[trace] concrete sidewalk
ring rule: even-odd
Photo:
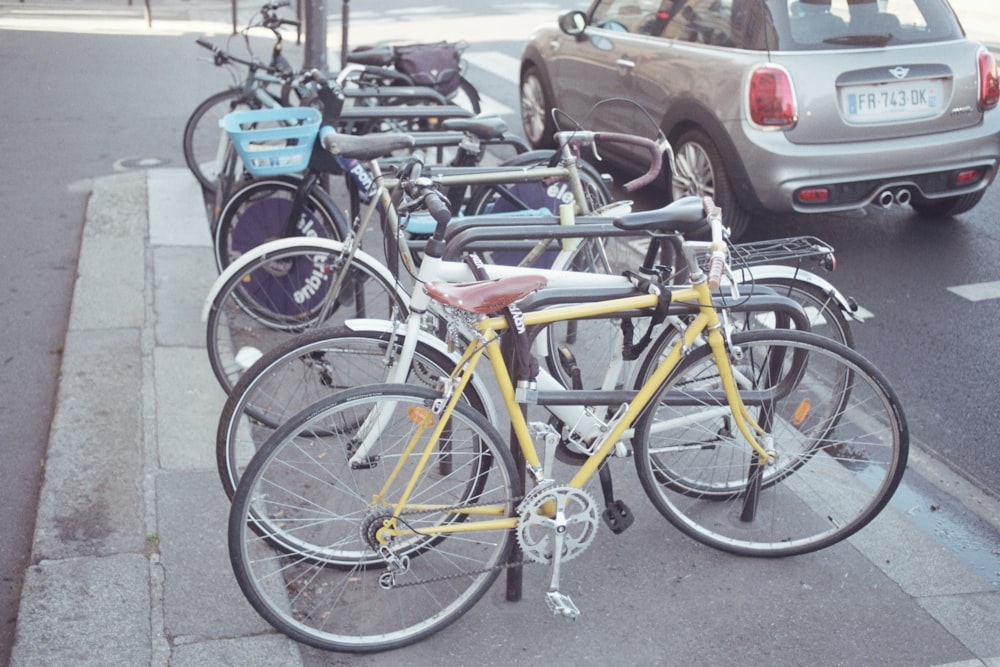
[[[524,600],[506,603],[500,584],[462,620],[431,639],[402,652],[360,657],[326,654],[298,645],[272,630],[243,600],[229,566],[225,530],[228,504],[214,470],[214,433],[224,397],[209,369],[198,308],[215,276],[205,215],[194,180],[183,168],[130,172],[93,181],[36,530],[32,565],[25,580],[12,662],[16,667],[42,665],[397,664],[402,658],[414,664],[606,664],[610,650],[620,664],[714,664],[739,661],[778,664],[1000,665],[1000,590],[915,525],[906,512],[892,507],[852,540],[817,554],[775,562],[735,558],[695,544],[670,528],[641,496],[628,469],[615,478],[638,518],[635,526],[619,537],[604,531],[590,550],[563,571],[584,614],[574,625],[549,616],[541,600],[546,574],[540,567],[526,572]]]

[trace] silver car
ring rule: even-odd
[[[674,197],[692,194],[713,194],[736,238],[742,234],[754,213],[819,213],[857,209],[871,204],[908,205],[925,217],[949,217],[976,206],[996,174],[1000,152],[1000,83],[995,59],[985,47],[967,38],[947,0],[594,0],[587,12],[573,11],[559,17],[558,24],[535,29],[523,51],[520,76],[521,113],[527,139],[536,147],[549,146],[554,129],[553,108],[562,130],[576,122],[588,129],[632,132],[652,136],[660,129],[675,148],[677,173],[667,184]],[[614,154],[611,161],[627,168],[643,166],[641,155]]]

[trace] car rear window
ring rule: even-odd
[[[781,46],[786,50],[806,50],[816,48],[850,48],[923,43],[962,38],[962,32],[950,9],[938,0],[789,0],[769,3],[776,9],[785,4],[784,18],[787,23],[787,31],[779,29],[779,33],[786,37]]]
[[[933,42],[962,38],[962,31],[950,9],[940,0],[597,0],[591,8],[591,25],[599,28],[710,45],[755,50],[804,50],[850,48]]]

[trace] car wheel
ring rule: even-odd
[[[913,195],[910,202],[913,209],[922,216],[928,218],[945,218],[957,215],[968,211],[978,204],[984,195],[985,189],[973,193],[937,199],[928,199],[917,194]]]
[[[676,172],[671,179],[671,192],[674,200],[691,195],[712,197],[717,206],[721,207],[724,223],[730,230],[731,240],[735,241],[744,234],[749,224],[750,215],[740,207],[735,197],[719,151],[712,140],[701,130],[695,129],[684,132],[674,144]]]
[[[555,129],[551,114],[551,94],[538,69],[530,64],[522,73],[520,88],[520,97],[521,119],[526,138],[532,147],[537,149],[555,147],[553,137]]]

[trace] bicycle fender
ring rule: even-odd
[[[402,332],[398,324],[391,321],[371,318],[356,318],[345,320],[343,325],[352,331],[375,331],[381,333],[390,333],[396,330],[402,336]],[[489,389],[480,376],[473,373],[470,381],[476,391],[482,399],[486,410],[486,416],[491,424],[496,424],[500,423],[496,406],[490,394]],[[448,358],[457,363],[460,357],[456,350],[449,352],[445,341],[425,331],[421,330],[418,335],[418,340],[445,354]]]
[[[857,314],[858,308],[857,303],[848,298],[826,279],[816,274],[806,270],[790,266],[775,264],[769,264],[734,270],[734,275],[739,284],[750,283],[756,280],[771,278],[781,278],[799,280],[815,286],[832,296],[846,315],[856,322],[864,322]]]
[[[338,240],[303,237],[287,237],[262,244],[243,254],[228,266],[213,283],[203,303],[201,317],[202,323],[207,322],[207,318],[224,286],[236,275],[243,271],[252,262],[278,252],[297,246],[306,246],[318,253],[335,253],[344,251],[344,243]],[[365,265],[368,269],[384,278],[391,286],[397,282],[391,275],[387,267],[374,257],[361,249],[357,249],[351,261]],[[409,295],[401,291],[399,295],[407,306],[409,305]]]

